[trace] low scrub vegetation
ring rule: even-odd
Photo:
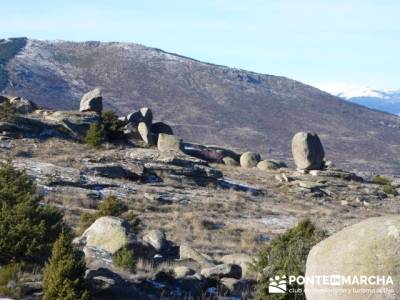
[[[125,247],[117,251],[113,256],[113,263],[117,266],[131,272],[135,272],[136,266],[136,262],[133,250]]]
[[[382,189],[383,192],[389,195],[397,196],[398,194],[397,190],[396,189],[396,188],[391,185],[384,185]]]
[[[372,183],[378,184],[381,185],[390,185],[391,183],[391,181],[389,179],[385,177],[380,175],[377,175],[372,178]]]
[[[382,191],[387,194],[390,195],[397,196],[398,194],[398,193],[395,187],[392,186],[392,181],[389,179],[385,177],[380,175],[377,175],[373,177],[371,181],[376,184],[382,185]]]
[[[18,280],[18,276],[21,269],[20,265],[15,263],[11,263],[7,265],[0,268],[0,295],[3,295],[9,297],[18,297],[16,291],[8,286],[9,282],[12,281],[17,282]]]
[[[262,247],[258,254],[253,267],[254,270],[261,275],[257,292],[256,299],[262,300],[269,299],[305,299],[304,293],[298,294],[277,294],[273,295],[268,293],[269,279],[278,276],[287,276],[291,275],[296,276],[304,275],[307,256],[311,248],[326,237],[326,233],[318,228],[309,220],[304,220],[294,227],[288,230],[284,233],[275,238]],[[288,290],[290,288],[298,289],[303,287],[297,286],[288,286]]]

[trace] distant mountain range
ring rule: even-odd
[[[400,115],[400,89],[396,90],[392,90],[375,88],[353,84],[320,84],[322,85],[317,85],[317,87],[331,94],[361,105],[367,106],[367,107],[398,115]]]
[[[143,106],[150,106],[156,119],[169,123],[180,137],[188,141],[218,145],[261,152],[265,158],[276,158],[288,161],[291,157],[290,141],[297,131],[312,131],[318,133],[324,145],[327,157],[343,168],[383,172],[388,171],[400,174],[400,117],[377,111],[349,102],[297,81],[283,77],[256,73],[203,62],[175,54],[133,43],[121,43],[44,41],[28,39],[0,39],[0,92],[22,96],[32,100],[42,106],[58,109],[78,109],[81,95],[97,86],[103,90],[105,109],[112,109],[121,114],[127,114]]]

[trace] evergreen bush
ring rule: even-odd
[[[262,300],[269,299],[296,299],[298,300],[305,299],[304,293],[290,294],[291,293],[281,294],[268,294],[269,279],[278,276],[304,276],[305,272],[306,259],[311,248],[326,237],[326,233],[317,228],[311,221],[307,219],[268,242],[259,252],[255,261],[254,270],[261,275],[259,282],[258,289],[256,293],[256,299]],[[296,285],[287,286],[288,289],[292,288],[297,289],[302,287]]]
[[[52,245],[57,238],[62,228],[62,214],[53,207],[40,205],[41,197],[36,194],[36,186],[24,172],[14,169],[11,163],[0,166],[0,264],[6,265],[12,262],[24,262],[43,263],[47,258],[50,253]]]
[[[111,111],[107,111],[103,113],[102,114],[102,123],[104,127],[105,133],[109,141],[112,141],[120,139],[123,137],[123,130],[124,122],[120,121],[115,113]]]
[[[85,139],[85,143],[93,147],[97,148],[103,143],[104,139],[104,130],[102,125],[96,123],[92,123],[86,133]]]
[[[75,249],[71,243],[72,239],[69,235],[62,232],[59,238],[54,244],[50,261],[46,264],[43,275],[43,300],[88,300],[90,297],[84,281],[85,267],[84,257]]]

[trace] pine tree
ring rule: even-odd
[[[92,123],[86,133],[85,139],[85,143],[96,148],[100,146],[102,143],[104,139],[104,130],[102,125],[96,123]]]
[[[25,173],[14,169],[11,163],[4,165],[0,165],[0,264],[7,264],[11,262],[32,262],[41,263],[45,261],[50,253],[52,245],[61,231],[62,225],[62,214],[52,207],[40,205],[41,197],[37,195],[35,185]]]
[[[50,261],[45,266],[43,277],[43,289],[44,295],[43,300],[86,300],[90,299],[88,291],[85,287],[84,277],[85,269],[85,262],[83,256],[75,249],[71,243],[71,237],[63,232],[54,244]]]
[[[104,127],[105,135],[106,135],[108,140],[111,141],[117,140],[122,138],[123,136],[123,130],[124,122],[123,122],[119,120],[117,115],[112,111],[107,111],[102,114],[102,123]]]

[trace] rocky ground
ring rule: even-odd
[[[214,156],[221,153],[232,153],[227,149],[183,143],[178,151],[161,151],[159,135],[158,148],[148,141],[135,137],[123,142],[105,143],[99,148],[94,148],[82,143],[82,137],[90,124],[99,118],[95,112],[68,112],[29,108],[29,102],[14,121],[0,121],[0,158],[3,163],[9,160],[18,168],[23,169],[34,179],[44,197],[45,204],[57,206],[65,212],[65,218],[78,235],[82,233],[80,229],[80,215],[85,212],[94,212],[106,195],[114,195],[126,204],[127,210],[140,221],[137,231],[133,234],[135,242],[144,254],[137,261],[137,273],[131,274],[111,264],[110,253],[83,243],[89,269],[87,275],[108,298],[107,293],[118,295],[119,299],[143,299],[159,299],[160,295],[185,299],[189,293],[203,299],[210,299],[217,294],[231,295],[232,299],[244,299],[251,296],[256,276],[249,271],[246,263],[252,260],[260,246],[305,218],[309,218],[322,228],[332,233],[366,218],[400,212],[399,197],[386,192],[383,186],[350,172],[336,169],[332,163],[320,170],[302,171],[285,167],[284,163],[269,161],[257,167],[240,167],[234,155],[227,155],[222,158]],[[391,184],[394,189],[400,188],[400,181],[394,179]]]

